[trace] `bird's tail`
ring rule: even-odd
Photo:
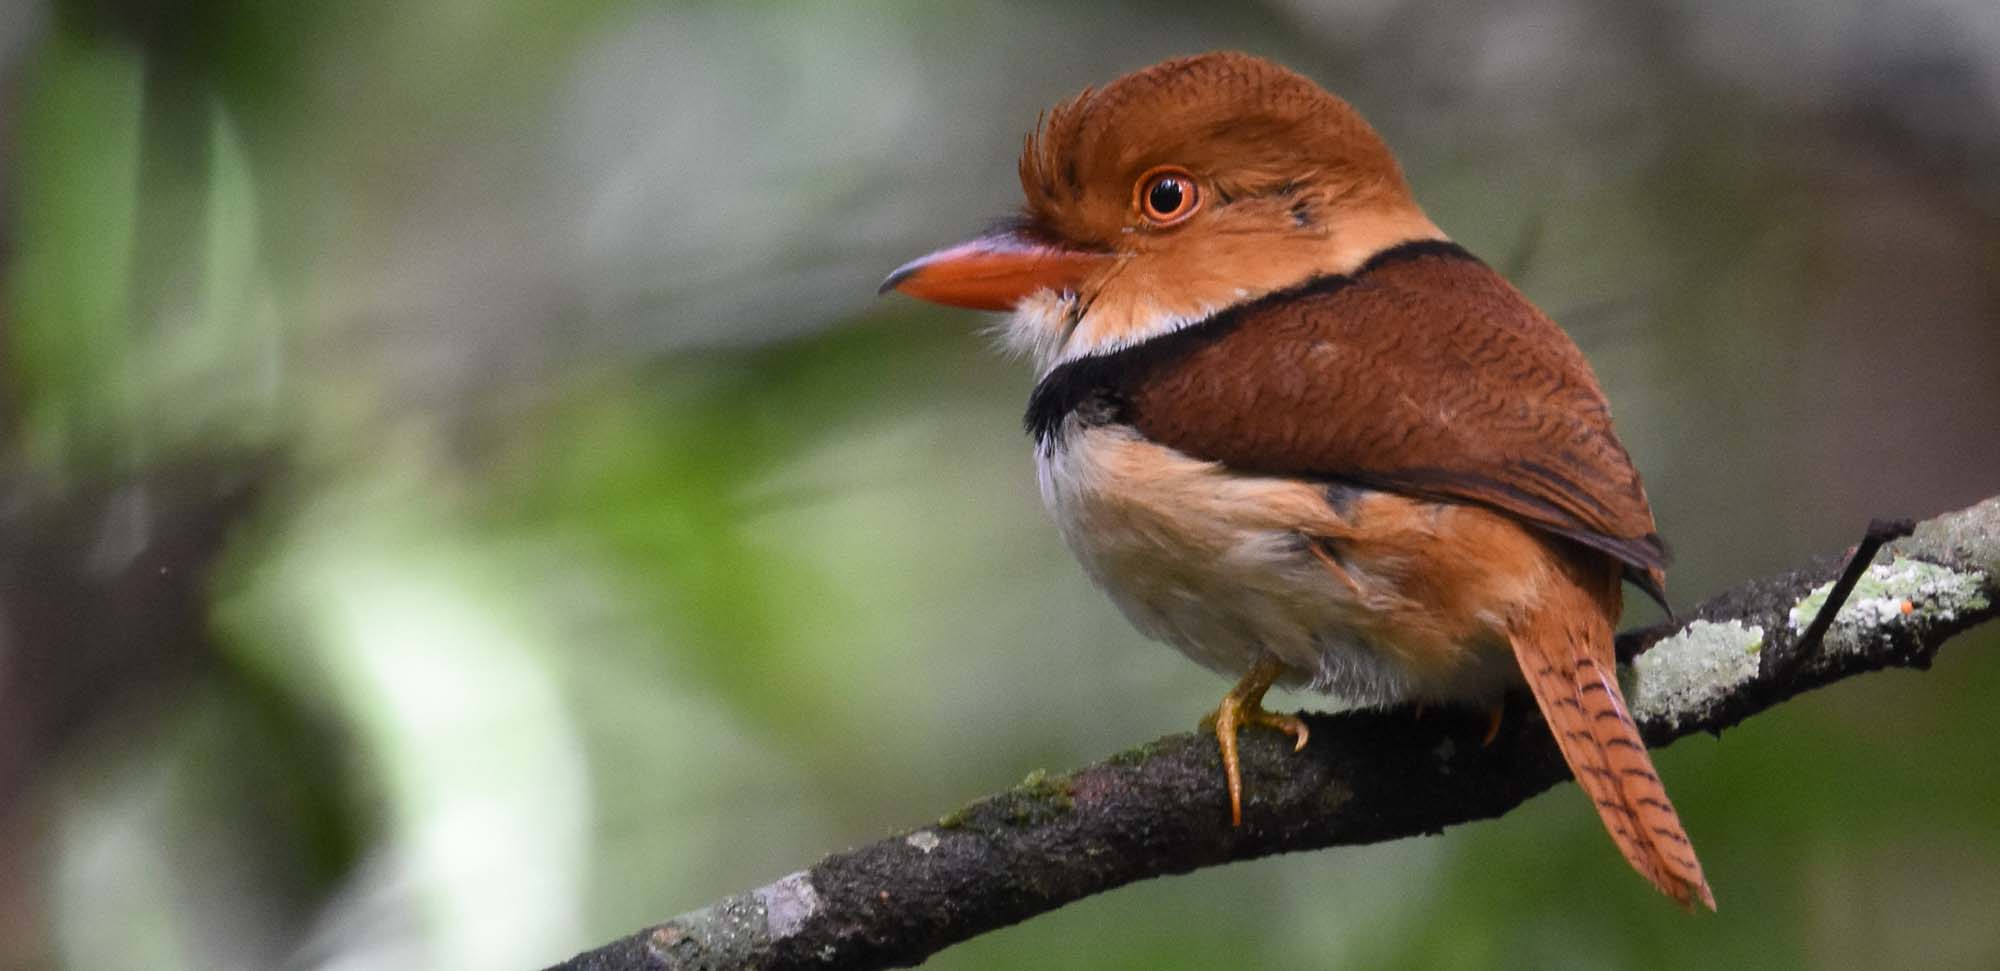
[[[1713,911],[1716,905],[1692,846],[1654,768],[1629,712],[1615,675],[1614,640],[1619,580],[1617,570],[1586,569],[1581,555],[1567,565],[1579,584],[1555,583],[1547,598],[1509,630],[1513,651],[1539,707],[1579,785],[1594,802],[1604,826],[1628,862],[1660,890],[1691,911],[1697,900]]]

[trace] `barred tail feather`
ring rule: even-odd
[[[1713,910],[1716,904],[1691,844],[1655,770],[1615,678],[1613,621],[1603,606],[1582,587],[1570,587],[1578,597],[1552,597],[1509,633],[1514,653],[1542,713],[1578,783],[1595,804],[1606,831],[1634,869],[1690,911],[1698,901]]]

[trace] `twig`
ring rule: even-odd
[[[1134,881],[1277,853],[1390,840],[1496,816],[1568,777],[1562,761],[1532,706],[1517,696],[1499,737],[1482,747],[1485,717],[1475,712],[1436,712],[1416,721],[1407,710],[1307,715],[1313,743],[1297,755],[1274,732],[1246,732],[1241,753],[1248,797],[1243,827],[1232,829],[1213,740],[1197,733],[1171,736],[1061,777],[1039,775],[915,831],[832,856],[776,882],[667,921],[556,966],[567,971],[631,971],[635,969],[867,969],[911,965],[954,943]],[[2000,579],[2000,496],[1969,509],[1928,521],[1901,543],[1860,602],[1846,603],[1877,551],[1865,542],[1835,587],[1832,565],[1749,583],[1703,604],[1683,626],[1648,629],[1626,640],[1639,656],[1631,708],[1649,742],[1657,745],[1696,732],[1717,732],[1799,693],[1866,671],[1893,666],[1924,667],[1948,638],[1995,616]],[[1809,625],[1792,620],[1823,588],[1828,607]]]
[[[1914,532],[1915,522],[1907,519],[1889,520],[1876,519],[1871,521],[1863,540],[1856,548],[1823,604],[1794,648],[1794,652],[1801,655],[1816,650],[1842,607],[1882,546],[1891,541],[1909,536]]]

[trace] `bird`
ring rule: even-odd
[[[1524,684],[1612,841],[1634,869],[1685,909],[1716,904],[1693,848],[1636,728],[1616,676],[1614,641],[1626,581],[1662,603],[1669,553],[1595,374],[1574,341],[1494,269],[1454,242],[1423,213],[1392,150],[1354,107],[1301,74],[1251,54],[1221,51],[1162,61],[1076,95],[1039,116],[1020,153],[1021,210],[968,240],[903,264],[880,287],[944,306],[1007,312],[1001,343],[1032,361],[1036,378],[1025,416],[1045,506],[1082,568],[1141,632],[1238,681],[1201,725],[1217,737],[1234,827],[1243,825],[1238,733],[1259,725],[1308,744],[1306,722],[1262,707],[1273,686],[1330,694],[1360,706],[1478,704],[1498,715],[1505,692]]]

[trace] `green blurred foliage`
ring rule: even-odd
[[[11,260],[5,279],[9,472],[61,492],[169,466],[232,468],[263,455],[276,467],[206,587],[213,654],[75,742],[40,753],[24,869],[0,906],[27,909],[40,931],[0,947],[0,964],[81,967],[502,967],[540,964],[938,814],[1035,769],[1068,767],[1193,723],[1225,686],[1131,631],[1071,563],[1043,519],[1017,417],[1030,380],[959,316],[870,297],[882,271],[1011,207],[1013,150],[1040,106],[1165,54],[1239,45],[1290,61],[1358,102],[1398,147],[1433,217],[1517,278],[1592,354],[1680,555],[1677,602],[1847,544],[1870,515],[1931,513],[1978,499],[2000,481],[1991,428],[2000,417],[2000,221],[1981,166],[2000,155],[2000,16],[1940,5],[1892,31],[1857,3],[1804,14],[1783,4],[1483,5],[1099,5],[368,2],[320,6],[234,2],[66,4],[24,19],[11,79]],[[1980,756],[2000,675],[1989,632],[1952,646],[1934,673],[1865,678],[1659,755],[1723,902],[1718,916],[1689,921],[1631,877],[1570,791],[1441,838],[1259,862],[1125,889],[942,953],[932,967],[1989,967],[2000,962],[1999,778]]]

